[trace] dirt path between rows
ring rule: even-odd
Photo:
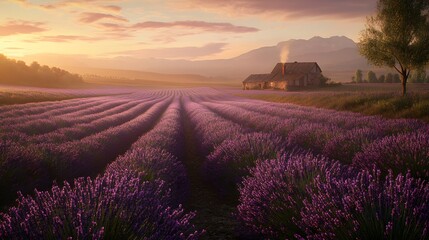
[[[190,192],[189,201],[185,204],[185,208],[189,211],[197,211],[197,214],[193,222],[199,229],[205,229],[206,233],[202,239],[241,239],[237,232],[238,223],[235,219],[232,213],[234,210],[236,204],[221,197],[217,193],[204,178],[201,171],[201,166],[204,160],[204,156],[198,151],[198,140],[195,135],[193,127],[182,105],[182,122],[184,130],[185,152],[183,162],[186,168],[190,182]]]

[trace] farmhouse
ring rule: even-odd
[[[294,62],[290,63],[277,63],[271,73],[267,74],[252,74],[243,81],[243,90],[256,89],[280,89],[284,90],[298,88],[303,88],[311,86],[320,86],[322,77],[321,70],[320,66],[315,62]]]

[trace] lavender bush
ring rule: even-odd
[[[353,160],[353,164],[360,168],[371,169],[374,164],[381,170],[383,174],[387,174],[388,170],[392,170],[395,175],[399,173],[406,174],[408,170],[413,177],[420,178],[429,179],[429,133],[425,131],[420,131],[416,132],[413,132],[401,134],[394,136],[389,136],[374,142],[363,149],[362,152],[358,153]]]
[[[179,162],[177,158],[166,151],[158,148],[144,147],[146,148],[136,148],[126,152],[125,154],[119,157],[107,167],[106,172],[110,172],[112,173],[116,172],[129,171],[144,172],[143,179],[153,181],[151,180],[160,179],[164,181],[167,188],[171,189],[171,195],[176,201],[176,203],[181,202],[184,200],[188,192],[189,184],[188,179],[186,174],[186,170],[181,162]]]
[[[6,184],[0,184],[0,192],[7,197],[0,197],[0,203],[11,195],[14,200],[17,189],[27,194],[36,187],[43,190],[48,189],[51,185],[53,180],[61,181],[65,180],[70,181],[77,177],[84,176],[93,176],[99,173],[105,168],[107,164],[115,159],[117,155],[127,149],[138,138],[141,133],[150,129],[154,121],[160,116],[167,106],[169,102],[165,101],[156,104],[142,115],[124,124],[109,128],[108,130],[99,132],[82,139],[59,144],[53,143],[31,144],[12,142],[2,147],[2,152],[0,162],[2,169],[0,172],[0,181]]]
[[[131,148],[144,147],[148,147],[159,148],[165,150],[175,156],[179,158],[184,155],[183,154],[184,145],[183,141],[184,139],[182,126],[181,121],[181,108],[179,99],[175,98],[164,113],[156,126],[148,132],[143,135],[133,144]]]
[[[404,176],[400,174],[395,178],[391,171],[383,182],[380,171],[376,170],[370,171],[364,170],[355,177],[347,179],[336,179],[328,178],[323,181],[317,180],[315,186],[308,201],[304,201],[304,207],[301,213],[302,219],[299,226],[307,233],[306,239],[429,239],[429,185],[421,179],[414,179],[408,174]]]
[[[243,133],[248,132],[248,129],[243,128],[238,124],[221,117],[200,104],[192,102],[189,98],[183,98],[183,103],[184,109],[189,117],[190,121],[194,126],[195,133],[197,138],[201,141],[199,145],[200,151],[204,154],[209,154],[214,148],[216,146],[220,144],[225,140],[236,136]]]
[[[381,136],[373,129],[367,128],[358,128],[345,132],[344,134],[340,134],[336,135],[328,141],[325,145],[323,150],[323,154],[328,157],[339,161],[345,164],[351,164],[353,159],[355,155],[359,152],[366,146]]]
[[[96,178],[95,180],[81,178],[74,180],[74,187],[65,182],[63,187],[53,186],[51,190],[46,192],[36,192],[34,197],[25,197],[21,195],[18,201],[18,206],[10,208],[7,213],[2,213],[0,219],[0,239],[7,239],[150,239],[197,239],[200,234],[189,221],[194,217],[194,213],[185,214],[181,207],[174,209],[167,205],[168,193],[160,180],[142,182],[141,176],[123,172],[119,173],[113,172]]]
[[[259,162],[251,171],[251,175],[245,178],[239,188],[240,194],[238,209],[238,218],[250,231],[265,238],[278,239],[292,238],[296,234],[302,234],[299,223],[300,215],[300,210],[303,205],[303,200],[308,196],[307,189],[312,187],[315,178],[324,179],[327,175],[332,176],[346,175],[352,171],[345,168],[334,162],[330,162],[326,159],[322,157],[318,157],[308,153],[302,154],[284,154],[280,158],[269,160]]]
[[[309,123],[298,126],[292,131],[288,134],[288,144],[292,146],[296,146],[305,149],[307,149],[315,153],[322,153],[323,150],[326,143],[337,135],[341,134],[344,130],[341,129],[333,125],[323,124]]]
[[[47,167],[45,162],[41,161],[43,158],[42,154],[38,149],[22,146],[11,141],[0,140],[0,206],[6,203],[13,201],[16,197],[16,191],[30,192],[37,186],[49,186],[52,184]]]
[[[232,139],[228,139],[218,146],[215,149],[208,157],[204,165],[205,174],[220,191],[224,193],[229,193],[236,190],[236,185],[241,182],[242,178],[248,174],[250,168],[254,166],[258,160],[272,159],[280,156],[286,147],[283,139],[273,134],[257,133],[248,133],[250,134],[239,135]]]

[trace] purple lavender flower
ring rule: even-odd
[[[305,149],[309,150],[315,153],[321,153],[323,150],[325,145],[329,140],[343,132],[344,130],[341,129],[332,125],[316,123],[309,123],[298,126],[292,131],[288,134],[288,144],[292,146],[296,146]]]
[[[177,158],[166,151],[158,148],[144,147],[146,148],[136,148],[126,152],[125,154],[119,157],[107,167],[106,172],[114,172],[131,171],[142,172],[144,173],[143,178],[151,181],[156,179],[160,179],[164,181],[167,188],[171,189],[171,195],[176,201],[174,202],[180,202],[184,200],[188,192],[189,184],[186,172],[186,170],[181,162],[179,162]]]
[[[350,130],[342,134],[336,135],[326,143],[323,150],[323,154],[328,157],[339,161],[345,164],[351,164],[353,159],[355,155],[359,152],[366,146],[381,136],[375,132],[374,129],[366,128],[359,128],[357,129]]]
[[[7,213],[2,213],[0,217],[0,238],[5,239],[63,239],[67,238],[78,239],[183,239],[197,239],[200,234],[189,221],[194,217],[194,213],[185,214],[181,206],[175,209],[168,206],[169,193],[165,188],[163,182],[159,180],[142,182],[141,176],[124,171],[120,173],[112,172],[98,177],[94,180],[81,178],[75,180],[73,187],[65,181],[63,188],[55,184],[49,192],[36,192],[34,197],[24,197],[22,194],[18,200],[18,206],[10,208]]]
[[[251,133],[249,134],[239,135],[235,138],[226,140],[218,146],[215,149],[207,158],[207,160],[204,165],[205,174],[218,189],[223,193],[229,193],[236,190],[236,185],[241,182],[242,178],[248,174],[249,168],[253,167],[258,160],[272,159],[278,157],[286,147],[283,139],[273,134],[257,133]]]
[[[189,98],[183,98],[183,103],[184,109],[189,117],[190,121],[194,126],[195,136],[201,141],[199,145],[201,153],[207,154],[211,152],[214,148],[216,146],[222,143],[224,140],[232,138],[249,130],[243,128],[238,124],[225,119],[216,114],[205,107],[197,103],[191,102]]]
[[[296,234],[302,234],[298,221],[300,217],[300,210],[303,205],[303,200],[308,196],[307,189],[312,187],[315,178],[323,179],[329,176],[347,175],[351,170],[340,166],[338,163],[330,162],[326,159],[322,157],[317,157],[309,153],[305,154],[284,154],[279,158],[271,160],[261,161],[251,171],[251,175],[245,178],[239,188],[240,194],[238,209],[238,218],[249,230],[262,237],[278,239],[292,238]]]
[[[307,235],[306,239],[429,239],[429,185],[421,179],[413,179],[409,173],[405,176],[400,174],[395,178],[391,170],[383,182],[380,171],[376,170],[370,171],[364,170],[355,177],[347,179],[338,179],[328,178],[322,181],[318,178],[314,188],[310,188],[310,197],[305,201],[301,213],[302,218],[300,225]]]
[[[358,153],[353,160],[353,164],[358,167],[367,169],[371,169],[374,164],[381,170],[383,174],[387,174],[388,170],[391,169],[395,175],[399,173],[406,174],[408,170],[413,177],[420,178],[429,179],[429,133],[425,131],[420,131],[416,132],[413,132],[401,134],[394,136],[389,136],[379,140],[375,141],[363,149],[362,152]]]

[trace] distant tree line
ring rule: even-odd
[[[8,59],[5,55],[0,54],[0,84],[17,85],[31,86],[46,87],[67,87],[79,85],[83,84],[83,80],[81,76],[76,74],[72,74],[67,71],[61,69],[56,67],[51,67],[44,65],[43,66],[36,62],[34,62],[28,66],[25,62],[12,59]]]
[[[376,73],[372,71],[368,71],[365,78],[363,72],[363,71],[359,69],[357,70],[356,70],[355,74],[352,78],[352,82],[355,83],[401,83],[401,79],[399,74],[395,73],[396,74],[389,73],[385,75],[386,74],[381,74],[381,75],[377,77]],[[421,69],[414,72],[410,77],[410,82],[415,83],[429,83],[429,74],[428,76],[425,69]]]

